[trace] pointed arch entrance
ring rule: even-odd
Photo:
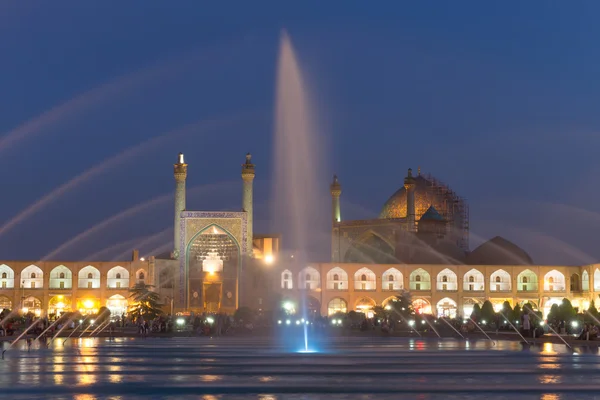
[[[200,312],[217,312],[223,310],[235,311],[237,307],[239,294],[239,278],[241,267],[241,256],[240,245],[234,236],[226,229],[216,222],[205,227],[194,235],[189,242],[185,252],[186,262],[187,289],[188,294],[187,299],[188,309]]]

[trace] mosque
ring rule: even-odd
[[[129,288],[138,282],[150,283],[160,295],[166,312],[232,312],[243,306],[259,310],[271,310],[284,307],[292,313],[303,308],[311,315],[328,315],[355,310],[372,316],[374,306],[386,306],[400,291],[410,291],[415,309],[420,313],[450,316],[469,315],[474,305],[489,300],[498,308],[507,300],[512,305],[530,303],[546,314],[552,305],[568,297],[576,308],[586,309],[600,290],[600,264],[576,266],[537,265],[523,249],[501,237],[496,237],[469,251],[469,204],[437,178],[409,170],[399,189],[385,202],[377,219],[343,221],[340,204],[342,189],[338,176],[334,176],[330,189],[332,203],[331,262],[301,264],[291,256],[285,256],[280,251],[281,239],[280,235],[261,235],[253,233],[253,183],[256,168],[249,153],[241,167],[242,187],[242,208],[238,211],[191,211],[186,208],[186,181],[188,167],[181,152],[174,166],[175,190],[174,215],[174,247],[172,252],[144,258],[135,249],[131,260],[118,262],[0,261],[0,309],[19,309],[39,315],[55,315],[75,310],[92,315],[105,306],[118,315],[125,313],[129,305]]]

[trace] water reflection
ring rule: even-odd
[[[88,373],[79,373],[81,374],[77,374],[77,378],[78,384],[82,386],[86,386],[91,385],[96,383],[97,379],[96,375]]]
[[[75,400],[95,400],[98,399],[94,396],[90,394],[77,394],[72,398]]]
[[[182,400],[193,399],[281,399],[279,388],[297,387],[298,393],[284,398],[302,399],[333,398],[346,400],[365,399],[389,400],[400,398],[494,400],[504,398],[519,400],[536,398],[561,400],[590,398],[589,393],[580,392],[600,383],[593,373],[600,370],[599,359],[595,353],[574,355],[564,346],[549,343],[524,349],[519,343],[498,342],[498,346],[491,346],[489,341],[477,341],[389,338],[370,338],[366,344],[363,338],[347,338],[330,346],[327,353],[298,355],[288,353],[268,340],[255,338],[225,338],[210,343],[222,344],[207,351],[205,338],[175,338],[155,340],[129,340],[119,343],[94,338],[94,347],[85,347],[85,340],[75,339],[63,348],[22,350],[12,349],[6,362],[0,362],[0,387],[18,391],[11,399],[26,400],[38,398],[45,387],[52,388],[45,398],[67,399],[78,398],[83,399],[94,398],[95,387],[115,392],[102,394],[98,399],[140,400],[145,398]],[[540,395],[544,391],[568,383],[574,385],[573,393]],[[263,394],[238,394],[228,387],[245,387],[259,387]],[[313,393],[318,387],[339,388],[346,394]],[[201,397],[202,391],[212,384],[223,393]],[[74,398],[70,391],[77,387],[93,392]],[[428,393],[429,388],[452,388],[452,393]],[[538,388],[538,393],[519,394],[520,387]],[[138,394],[137,390],[148,390],[148,383],[157,391]],[[494,393],[485,393],[485,387],[494,388]],[[412,396],[402,392],[411,389]],[[384,392],[371,395],[376,389]],[[459,395],[457,388],[466,392]]]
[[[541,354],[546,355],[554,355],[559,354],[555,351],[553,343],[544,343],[543,346]]]
[[[217,375],[202,375],[201,374],[200,379],[202,382],[216,382],[222,379],[222,377]]]
[[[554,384],[561,383],[562,381],[562,377],[558,375],[542,375],[538,377],[539,382],[543,384]]]
[[[560,400],[561,398],[559,394],[547,393],[541,395],[540,400]]]

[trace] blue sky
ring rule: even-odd
[[[470,202],[472,246],[499,234],[520,245],[540,264],[586,263],[600,260],[597,239],[600,225],[598,144],[600,89],[596,73],[600,68],[599,27],[595,20],[600,8],[595,2],[412,2],[303,2],[301,7],[272,1],[170,2],[148,0],[123,2],[1,2],[0,9],[0,177],[3,189],[0,216],[0,259],[79,258],[92,256],[104,259],[125,258],[133,245],[146,253],[170,247],[172,164],[181,150],[190,164],[188,208],[201,210],[240,209],[241,193],[240,165],[249,150],[257,163],[256,231],[274,230],[269,213],[275,70],[280,29],[289,31],[311,89],[321,142],[328,156],[322,172],[323,223],[314,230],[326,236],[329,220],[328,182],[335,171],[343,184],[342,214],[345,219],[376,217],[388,197],[401,185],[408,167],[420,167],[446,182]],[[316,249],[315,259],[325,261],[329,248]],[[57,189],[88,170],[87,175],[62,189]]]

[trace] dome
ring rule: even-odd
[[[445,222],[445,220],[433,206],[430,206],[427,210],[421,217],[418,222],[425,222],[429,221],[440,222]]]
[[[463,202],[460,198],[445,185],[439,182],[434,178],[430,176],[425,177],[419,174],[414,178],[415,184],[415,220],[419,221],[432,205],[447,222],[453,218],[448,218],[448,209],[458,202]],[[403,185],[386,201],[380,213],[379,218],[383,219],[394,218],[407,218],[407,201],[406,190]]]
[[[468,206],[465,200],[459,196],[446,185],[430,175],[423,175],[419,174],[414,178],[415,190],[414,194],[415,202],[415,221],[419,222],[431,206],[447,224],[446,237],[456,242],[460,248],[467,250],[469,233],[468,222]],[[385,203],[379,215],[379,219],[405,219],[407,215],[407,197],[406,190],[403,185]],[[439,217],[430,213],[425,220],[432,221]]]
[[[533,264],[531,257],[522,249],[513,243],[501,237],[497,236],[479,246],[468,255],[466,260],[467,264],[474,265],[529,265]]]

